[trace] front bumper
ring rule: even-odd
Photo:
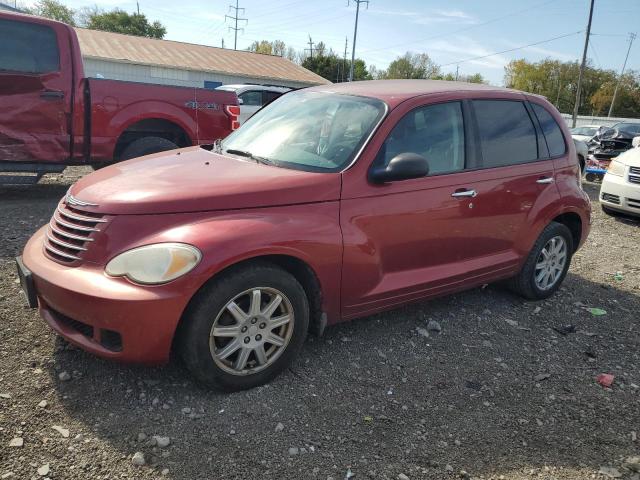
[[[46,227],[42,227],[29,241],[25,247],[22,259],[25,267],[30,271],[41,315],[53,330],[73,344],[89,352],[102,357],[129,362],[152,364],[165,363],[169,358],[172,341],[177,325],[190,296],[179,288],[163,286],[139,286],[121,278],[111,278],[105,274],[102,266],[86,263],[75,268],[56,263],[44,255],[43,246]]]
[[[632,184],[627,181],[627,175],[623,176],[619,176],[608,174],[604,177],[601,188],[599,198],[600,203],[608,208],[635,215],[640,215],[640,184]]]

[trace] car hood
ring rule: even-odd
[[[104,214],[142,214],[175,213],[254,208],[330,201],[339,199],[341,186],[341,175],[336,173],[312,173],[259,164],[251,160],[217,154],[199,147],[190,147],[151,155],[116,164],[99,170],[83,178],[73,185],[69,193],[83,209]]]

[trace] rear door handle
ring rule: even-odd
[[[474,190],[459,190],[461,191],[456,191],[451,194],[451,196],[455,198],[462,197],[472,197],[472,198],[477,196],[477,192]]]
[[[47,90],[40,93],[40,97],[46,99],[60,99],[64,98],[64,92],[61,91]]]
[[[554,178],[552,177],[540,177],[536,182],[536,183],[541,184],[550,184],[554,182]]]

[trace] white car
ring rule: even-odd
[[[630,214],[636,216],[640,216],[640,148],[632,148],[612,160],[602,182],[600,193],[600,201],[603,211],[608,214],[613,215],[620,212]]]
[[[585,126],[580,126],[570,129],[570,132],[573,138],[573,139],[585,142],[587,142],[593,138],[601,127],[600,125],[583,125]]]
[[[283,94],[292,90],[291,88],[285,87],[263,85],[241,84],[230,84],[217,87],[216,90],[232,91],[236,93],[239,101],[240,109],[239,123],[243,123],[262,107],[270,103]]]

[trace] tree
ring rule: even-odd
[[[427,53],[417,53],[407,52],[404,56],[399,57],[392,61],[386,71],[381,74],[381,78],[388,79],[425,79],[434,78],[440,75],[440,67],[432,61]]]
[[[505,68],[505,84],[509,87],[545,96],[560,110],[564,112],[572,112],[575,101],[579,68],[578,62],[561,62],[557,60],[547,59],[534,63],[521,59],[510,62]],[[583,82],[579,113],[587,115],[607,114],[612,98],[613,92],[619,76],[612,70],[599,69],[588,63],[583,78]],[[630,71],[624,77],[619,90],[614,111],[616,115],[634,117],[640,116],[640,77],[637,73]]]
[[[156,21],[150,24],[145,15],[135,13],[131,14],[119,9],[115,9],[109,12],[101,12],[91,15],[88,20],[86,28],[107,31],[131,35],[162,39],[166,33],[166,29],[160,22]]]
[[[255,41],[248,47],[248,51],[257,53],[270,55],[285,56],[288,52],[286,45],[283,41],[279,40],[272,41],[263,40],[259,41]]]
[[[77,25],[74,18],[75,14],[74,10],[64,5],[56,0],[38,0],[32,8],[26,8],[25,11],[31,14],[56,20],[73,26]]]

